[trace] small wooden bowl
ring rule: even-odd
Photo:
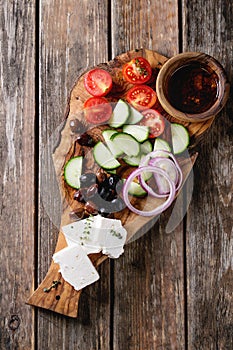
[[[218,61],[212,57],[206,54],[197,52],[186,52],[175,56],[168,60],[161,68],[157,78],[156,85],[156,89],[159,101],[164,109],[172,116],[179,120],[191,122],[198,122],[207,120],[219,113],[226,103],[229,95],[230,85],[227,79],[226,73],[221,65]],[[168,96],[168,92],[169,82],[173,74],[181,68],[192,64],[199,65],[207,70],[215,73],[217,77],[217,90],[216,99],[213,103],[207,110],[193,113],[189,112],[184,112],[174,107],[170,101]]]

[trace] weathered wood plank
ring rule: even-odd
[[[233,153],[232,138],[232,91],[231,98],[224,111],[220,114],[206,139],[196,165],[195,180],[195,189],[188,219],[187,239],[188,313],[188,349],[229,350],[233,348],[233,305],[232,301],[233,279],[233,269],[232,198],[233,179],[232,174],[232,157]],[[232,22],[233,14],[232,2],[225,0],[209,1],[195,0],[191,2],[185,2],[184,11],[184,50],[203,51],[212,55],[221,62],[226,69],[231,82],[233,73],[232,66],[233,54],[232,50],[233,42]]]
[[[112,44],[112,55],[113,57],[125,51],[143,47],[156,51],[165,56],[169,57],[177,53],[179,44],[178,25],[178,2],[166,0],[164,1],[143,1],[125,0],[120,2],[117,0],[112,0],[111,12],[112,22],[111,30]]]
[[[107,61],[108,57],[107,34],[108,16],[107,12],[108,6],[106,1],[99,2],[87,1],[81,1],[77,2],[68,0],[41,1],[40,45],[41,87],[41,111],[40,115],[41,125],[40,133],[41,145],[47,141],[50,135],[63,119],[68,95],[79,73],[88,66]],[[109,339],[109,264],[107,260],[100,269],[101,280],[82,292],[78,319],[72,319],[43,310],[38,312],[38,349],[79,349],[85,350],[101,348],[108,349]],[[38,260],[39,268],[39,282],[43,279],[48,269],[56,245],[58,230],[49,220],[41,202],[39,214],[40,219]],[[56,200],[53,193],[49,193],[47,200],[52,212],[56,212]],[[44,164],[42,156],[40,162],[40,190],[43,194],[44,174],[43,170]],[[53,179],[53,175],[49,169],[46,181]]]
[[[165,234],[165,227],[171,211],[168,211],[160,221],[160,227],[156,224],[153,229],[143,237],[127,246],[123,257],[115,262],[114,277],[114,321],[113,348],[117,350],[124,349],[140,350],[163,349],[183,349],[185,341],[184,312],[183,231],[182,223],[170,234]],[[112,13],[112,41],[114,54],[126,49],[133,49],[141,46],[155,50],[169,57],[178,53],[178,11],[177,2],[163,1],[124,1],[120,3],[113,0]]]
[[[1,220],[0,278],[1,282],[0,293],[0,349],[31,349],[34,345],[34,314],[32,309],[25,304],[26,299],[30,296],[33,281],[34,271],[34,202],[35,198],[34,191],[34,168],[35,164],[34,153],[35,98],[35,62],[34,58],[35,52],[35,1],[13,1],[3,0],[0,7],[0,21],[1,25],[0,34],[0,132],[1,141],[0,146],[1,162],[0,166],[1,200]]]

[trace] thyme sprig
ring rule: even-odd
[[[113,227],[110,231],[111,235],[117,237],[118,239],[122,239],[123,237],[120,232],[117,232]]]
[[[50,287],[46,288],[45,287],[43,291],[47,293],[51,291],[51,289],[55,288],[56,290],[59,284],[61,284],[61,281],[60,280],[57,280],[53,281],[52,285]]]
[[[90,217],[87,218],[84,225],[83,236],[80,237],[81,240],[87,240],[89,235],[90,235],[92,224],[94,220],[93,216],[91,214]]]
[[[148,73],[145,67],[143,67],[138,59],[136,59],[135,62],[137,69],[140,74],[140,75],[147,76],[148,74]]]

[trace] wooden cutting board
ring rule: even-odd
[[[68,103],[66,115],[65,114],[66,122],[60,136],[60,142],[53,155],[54,165],[59,185],[63,207],[63,211],[61,219],[61,227],[70,223],[70,212],[79,210],[80,203],[73,200],[74,189],[72,189],[65,183],[63,173],[64,166],[69,159],[74,156],[80,154],[81,150],[79,145],[75,141],[76,136],[70,131],[70,120],[83,118],[82,112],[83,108],[83,104],[90,96],[84,87],[84,72],[77,80],[71,92]],[[77,291],[69,284],[64,280],[59,272],[59,265],[52,261],[49,269],[44,279],[34,293],[32,294],[27,302],[28,304],[43,308],[71,317],[77,317],[79,298],[82,291]],[[111,61],[97,66],[109,71],[113,79],[113,87],[111,93],[107,96],[108,100],[114,102],[120,98],[124,98],[127,92],[132,85],[124,81],[122,74],[122,66],[133,58],[139,56],[145,57],[150,63],[153,70],[152,80],[149,85],[154,88],[157,75],[162,65],[166,62],[167,58],[154,51],[143,49],[139,49],[121,54]],[[204,134],[210,127],[214,119],[214,115],[209,121],[194,123],[182,122],[165,113],[161,110],[169,122],[177,122],[184,125],[188,129],[190,136],[190,158],[186,159],[182,157],[179,161],[185,180],[190,172],[197,157],[197,146],[201,141]],[[121,219],[122,223],[128,232],[127,240],[129,240],[136,234],[143,232],[147,232],[155,220],[153,217],[142,217],[134,214],[126,208],[119,214],[114,214],[115,218]],[[96,267],[102,263],[107,257],[99,253],[89,255],[93,263]],[[63,234],[60,230],[58,237],[56,252],[62,249],[67,245]],[[99,127],[93,130],[94,137],[100,137]],[[143,206],[143,200],[139,199],[138,205]],[[153,198],[153,208],[155,205],[155,199]],[[127,172],[130,169],[123,169]],[[49,292],[44,291],[49,288]],[[156,108],[160,109],[159,104]]]

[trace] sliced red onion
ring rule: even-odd
[[[154,166],[143,166],[133,171],[127,179],[124,185],[123,190],[123,196],[125,203],[129,209],[133,212],[138,215],[145,216],[155,216],[160,214],[170,206],[173,201],[175,197],[175,193],[176,191],[174,182],[170,179],[166,172],[159,168]],[[156,208],[150,211],[144,211],[136,209],[130,202],[129,197],[128,191],[131,183],[134,179],[136,177],[142,174],[144,172],[151,172],[154,174],[156,173],[164,177],[169,185],[169,194],[165,202]],[[148,185],[149,189],[148,194],[150,194],[150,190],[152,190]]]
[[[183,180],[183,174],[181,169],[175,157],[171,152],[163,150],[164,155],[164,159],[169,159],[166,157],[170,157],[173,161],[177,169],[178,173],[178,181],[176,185],[176,190],[177,192],[180,188]],[[161,158],[162,154],[161,155],[161,150],[158,150],[151,152],[146,155],[142,158],[140,163],[139,166],[140,167],[147,165],[148,165],[148,163],[153,161],[153,159]],[[159,194],[153,191],[147,184],[142,175],[139,175],[139,181],[142,187],[151,195],[158,198],[163,198],[167,196],[163,194]]]
[[[156,157],[158,158],[153,158],[149,161],[149,165],[154,166],[156,166],[164,170],[168,175],[175,185],[177,184],[179,177],[178,171],[174,163],[171,159],[162,157]],[[169,191],[169,187],[167,182],[163,177],[158,174],[154,174],[154,177],[160,194],[165,195],[167,195]]]

